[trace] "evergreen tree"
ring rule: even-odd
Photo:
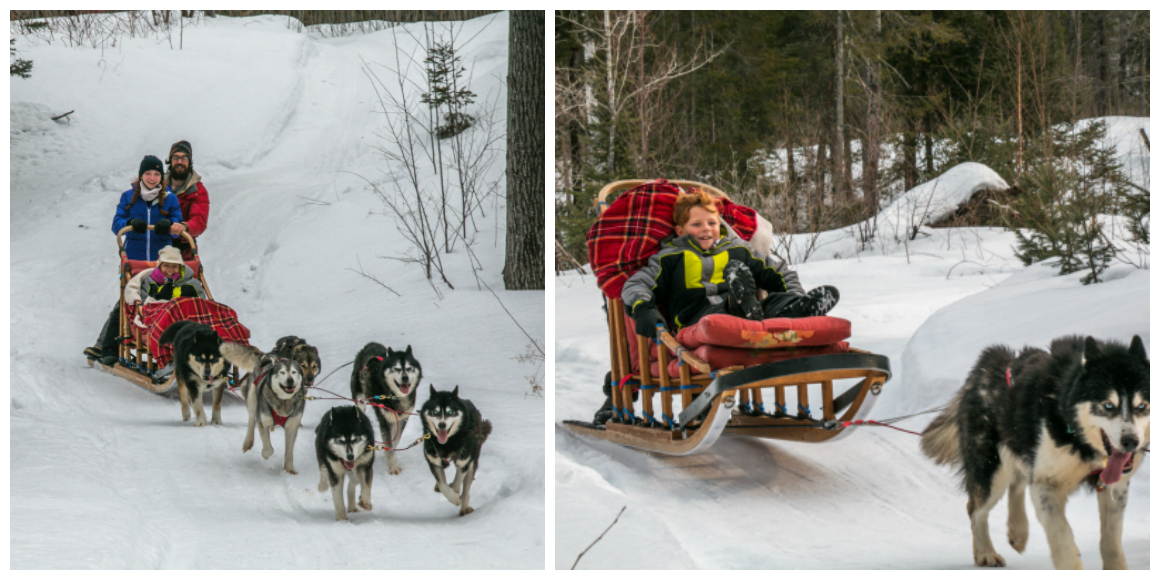
[[[33,65],[32,61],[24,60],[16,57],[15,38],[11,38],[10,43],[10,58],[15,59],[10,62],[10,76],[18,76],[22,78],[30,78],[30,76]]]

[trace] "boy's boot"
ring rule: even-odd
[[[789,308],[786,317],[795,318],[801,318],[826,315],[837,303],[840,296],[838,291],[835,287],[826,285],[814,288],[808,292],[798,301]]]
[[[759,321],[764,318],[762,307],[756,298],[756,285],[752,273],[744,263],[735,260],[727,263],[724,272],[724,278],[728,287],[728,312],[732,315]]]

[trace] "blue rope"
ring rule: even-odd
[[[690,384],[688,385],[682,385],[678,388],[681,390],[690,390],[694,389],[699,388],[699,385],[694,384]]]
[[[642,415],[647,419],[646,425],[650,427],[658,423],[652,415],[646,412],[642,411]]]
[[[654,390],[659,388],[659,386],[657,385],[643,385],[643,383],[640,387],[641,391]]]
[[[666,414],[662,412],[662,416],[666,422],[670,427],[675,425],[675,422]]]
[[[750,404],[746,402],[745,402],[741,404],[741,408],[746,412],[750,412],[751,410]]]
[[[808,406],[804,407],[799,403],[798,408],[806,414],[807,416],[810,415],[810,410]]]
[[[765,413],[764,403],[758,403],[756,409],[760,412]]]
[[[788,414],[788,412],[785,406],[777,403],[775,403],[775,406],[781,414]]]
[[[663,392],[667,392],[679,390],[682,388],[679,386],[671,386],[669,387],[660,387],[659,391],[663,393]]]
[[[623,411],[622,420],[627,423],[633,423],[635,418],[635,417],[626,407],[620,410]]]

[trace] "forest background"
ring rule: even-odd
[[[713,184],[772,221],[777,232],[814,233],[860,222],[877,214],[890,200],[962,162],[975,161],[993,168],[1012,187],[987,193],[946,225],[1004,225],[1020,232],[1020,257],[1032,262],[1059,254],[1078,223],[1097,215],[1128,215],[1147,244],[1148,188],[1129,183],[1099,145],[1101,124],[1076,125],[1080,119],[1120,115],[1149,116],[1149,19],[1147,11],[556,11],[555,101],[557,270],[587,263],[584,236],[596,216],[592,201],[601,186],[616,179],[651,177],[690,179]],[[1070,202],[1087,200],[1079,215],[1065,216]]]

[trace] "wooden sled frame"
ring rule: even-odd
[[[142,388],[157,393],[167,393],[176,386],[173,373],[162,379],[155,378],[154,373],[159,369],[149,350],[147,337],[142,330],[134,326],[125,311],[125,288],[133,275],[126,253],[122,237],[133,229],[127,225],[116,234],[120,262],[119,323],[118,336],[131,337],[130,341],[118,343],[118,361],[109,368],[90,359],[88,364],[131,382]],[[212,301],[213,297],[204,276],[204,268],[200,263],[196,275],[205,290],[207,298]],[[189,243],[193,259],[198,259],[197,249],[195,240],[186,230],[181,235]],[[235,383],[237,380],[237,368],[233,372]],[[155,226],[149,225],[146,230],[153,230]]]
[[[891,373],[887,357],[851,348],[849,353],[797,358],[747,367],[735,366],[715,369],[682,346],[668,331],[658,332],[658,378],[651,377],[649,339],[638,335],[628,336],[623,302],[619,298],[606,300],[610,342],[613,418],[600,429],[586,423],[565,421],[565,426],[574,432],[628,446],[675,455],[686,455],[709,448],[722,433],[806,442],[833,441],[849,432],[842,424],[865,417]],[[634,187],[652,180],[635,179],[614,182],[602,188],[595,202],[601,213],[607,209],[607,195]],[[698,187],[720,197],[728,197],[714,187],[691,181],[672,180],[681,188]],[[637,340],[640,373],[632,373],[628,341]],[[845,379],[860,379],[857,384],[835,397],[834,382]],[[821,418],[815,418],[810,410],[810,390],[819,391]],[[786,389],[795,389],[799,407],[792,415],[786,408]],[[764,391],[773,390],[775,413],[764,412]],[[674,384],[668,370],[671,357],[678,358],[679,384]],[[637,387],[633,379],[639,380],[641,417],[636,412],[632,394]],[[680,397],[682,410],[679,416],[674,416],[674,399]],[[660,413],[654,406],[654,396],[660,394]]]

